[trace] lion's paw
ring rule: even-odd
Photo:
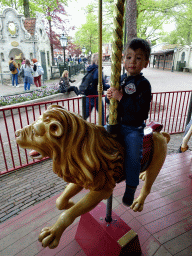
[[[146,175],[146,171],[144,172],[142,172],[139,176],[140,179],[144,181],[145,181]]]
[[[47,247],[47,246],[51,249],[53,249],[57,247],[59,243],[60,239],[61,236],[50,227],[46,227],[42,229],[38,239],[39,241],[40,242],[41,242],[43,247]]]
[[[138,212],[136,211],[141,212],[143,210],[144,204],[144,200],[142,198],[138,197],[139,198],[135,199],[133,203],[130,207],[134,212]]]

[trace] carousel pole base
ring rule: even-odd
[[[98,206],[88,213],[82,215],[78,226],[75,238],[87,256],[122,256],[122,255],[137,256],[141,255],[141,249],[139,241],[138,236],[119,216],[112,212],[112,221],[109,223],[105,222],[106,206],[102,201]]]

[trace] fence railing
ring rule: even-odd
[[[85,63],[81,62],[83,63],[78,64],[74,63],[71,63],[69,66],[67,62],[64,66],[64,64],[60,64],[57,66],[52,66],[51,69],[51,77],[52,79],[56,78],[61,77],[64,70],[68,70],[69,74],[69,78],[70,77],[77,75],[81,70],[84,70],[85,73]]]
[[[84,116],[85,110],[85,97],[74,97],[76,98],[71,98],[24,105],[0,108],[0,128],[1,126],[0,135],[0,174],[4,174],[17,169],[39,162],[38,160],[31,160],[28,155],[29,150],[24,150],[18,147],[15,140],[15,131],[24,127],[25,126],[30,124],[34,121],[46,110],[49,105],[55,104],[60,105],[70,111]],[[181,91],[179,92],[171,92],[153,93],[148,121],[147,124],[152,121],[156,121],[163,124],[163,130],[171,134],[184,132],[188,114],[188,110],[190,105],[192,91]],[[98,124],[98,112],[96,111],[97,97],[95,96],[88,96],[94,99],[95,106],[87,121]],[[106,123],[106,117],[108,114],[108,107],[103,98],[104,104],[104,114],[105,118],[104,123]]]

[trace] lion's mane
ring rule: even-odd
[[[89,123],[82,118],[80,116],[70,112],[61,107],[53,104],[43,115],[45,119],[47,118],[56,120],[60,122],[64,129],[63,135],[59,138],[55,147],[55,157],[53,157],[53,171],[56,173],[66,181],[81,185],[85,188],[97,191],[101,189],[110,189],[115,187],[115,183],[122,179],[123,175],[123,162],[124,156],[123,147],[114,138],[114,137],[107,132],[104,127]]]

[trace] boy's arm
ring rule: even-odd
[[[109,99],[113,98],[119,101],[121,101],[121,100],[123,96],[122,88],[120,91],[112,87],[108,89],[107,92],[107,98]]]

